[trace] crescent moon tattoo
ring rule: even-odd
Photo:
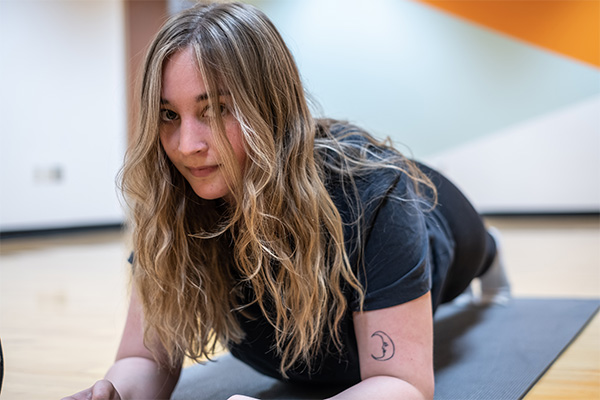
[[[372,354],[371,355],[374,360],[381,361],[385,361],[390,359],[394,356],[395,352],[395,347],[394,343],[390,337],[386,333],[382,331],[376,331],[371,335],[371,339],[376,336],[381,339],[381,355],[379,356]]]

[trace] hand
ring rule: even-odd
[[[91,387],[61,400],[122,400],[119,394],[111,382],[107,380],[100,380]]]
[[[228,400],[260,400],[255,398],[243,395],[234,395],[230,397],[229,396]]]

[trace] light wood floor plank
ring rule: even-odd
[[[524,400],[596,400],[600,399],[600,319],[597,314],[592,321],[571,345],[566,350],[528,394]]]

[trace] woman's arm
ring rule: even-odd
[[[133,287],[129,309],[123,334],[115,362],[106,374],[105,379],[98,382],[93,386],[63,400],[91,400],[169,399],[179,377],[181,367],[170,370],[159,366],[149,349],[143,343],[143,316],[142,309],[135,286]],[[159,347],[159,356],[166,357],[166,352]]]
[[[353,318],[359,354],[361,375],[362,381],[331,399],[361,399],[374,398],[397,399],[432,399],[434,391],[433,356],[433,323],[430,293],[404,304],[380,310],[354,313]]]

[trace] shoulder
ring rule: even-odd
[[[324,183],[330,195],[336,204],[347,206],[351,203],[357,203],[361,206],[373,209],[373,205],[390,196],[400,200],[415,200],[414,180],[408,172],[410,162],[387,142],[378,140],[362,128],[348,122],[333,120],[319,120],[316,144],[316,152],[322,168]]]
[[[389,152],[389,155],[393,154],[398,155],[400,153],[395,152],[383,141],[378,140],[366,130],[359,126],[346,121],[330,120],[319,120],[318,125],[318,129],[317,140],[321,139],[328,140],[337,144],[345,151],[345,155],[350,157],[357,156],[352,154],[346,154],[351,149],[368,149],[373,152]]]

